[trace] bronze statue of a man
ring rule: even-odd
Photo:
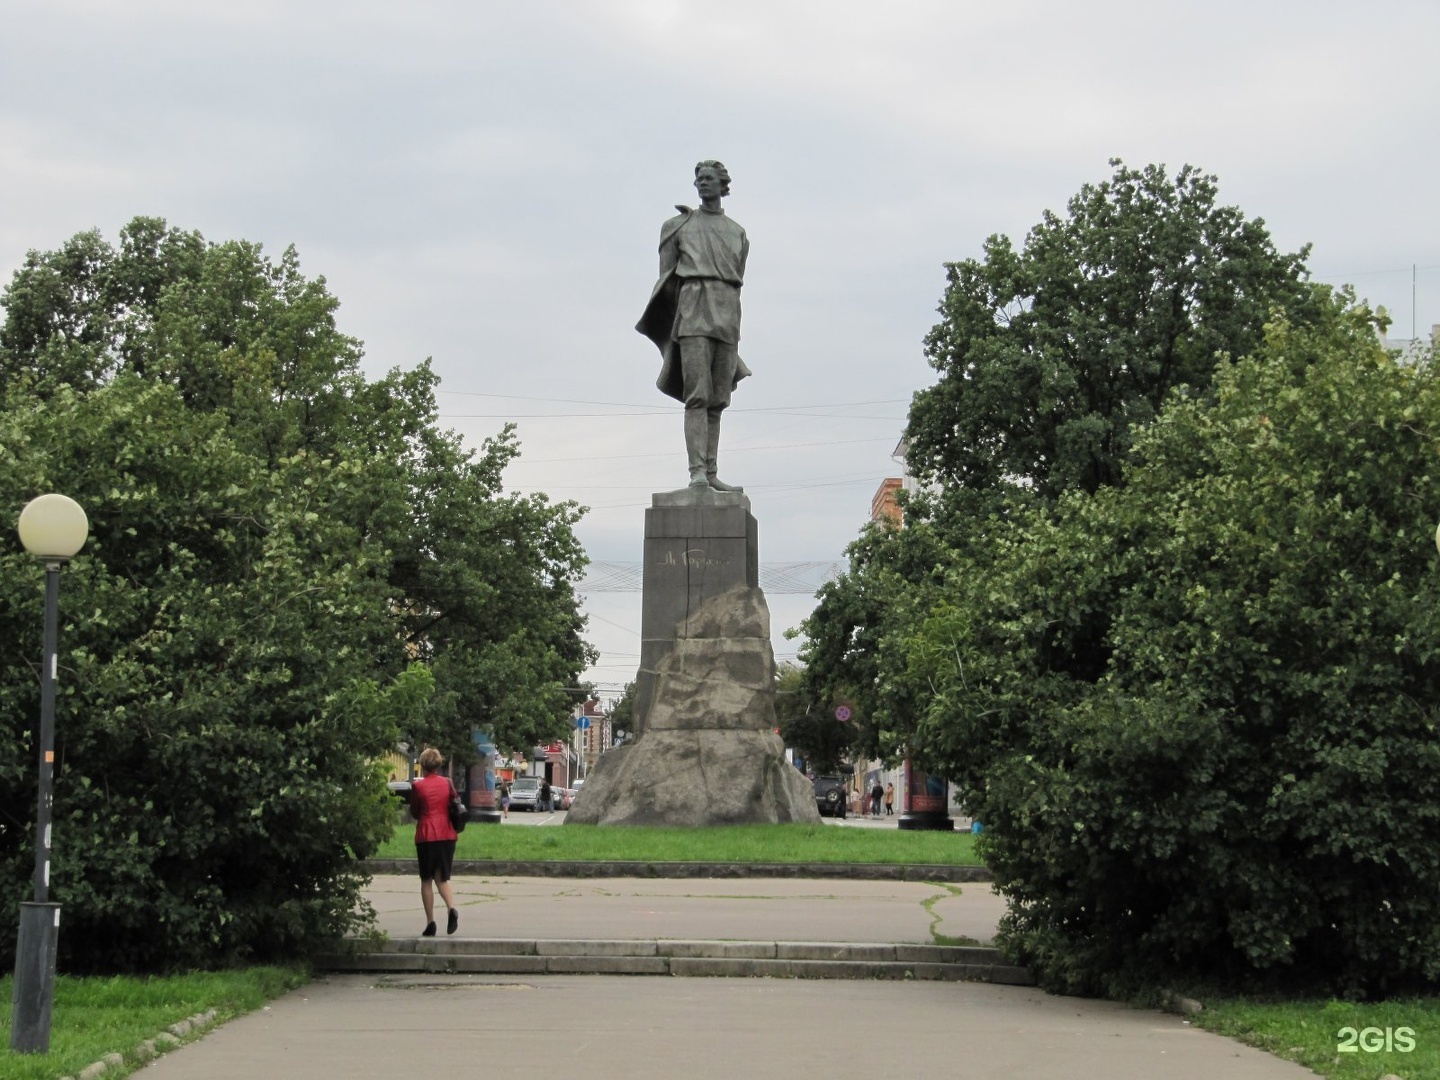
[[[716,478],[721,415],[740,379],[752,374],[738,355],[741,312],[740,297],[749,245],[744,229],[725,214],[720,199],[730,193],[730,177],[722,162],[707,159],[696,164],[694,184],[701,199],[697,211],[677,204],[680,214],[662,224],[659,248],[659,279],[636,329],[655,343],[664,358],[657,386],[664,393],[683,402],[690,487],[723,491],[742,490]]]

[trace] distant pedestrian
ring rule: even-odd
[[[507,818],[511,800],[510,791],[510,786],[508,782],[502,782],[501,786],[500,797],[502,812],[502,819]]]
[[[434,889],[437,885],[448,910],[447,934],[454,934],[458,926],[458,915],[450,883],[457,834],[450,824],[449,807],[456,793],[450,778],[437,775],[444,758],[437,749],[427,747],[418,758],[423,775],[412,782],[410,796],[411,811],[416,821],[415,840],[421,885],[422,902],[427,924],[421,936],[435,936],[434,905]]]
[[[881,813],[881,804],[884,793],[884,791],[877,778],[870,792],[871,812],[872,816],[879,816]]]
[[[549,812],[553,811],[553,791],[550,780],[546,779],[542,781],[539,791],[539,799],[540,811]]]
[[[893,816],[894,797],[895,793],[893,783],[887,783],[884,794],[884,808],[886,816]]]

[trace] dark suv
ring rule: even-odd
[[[848,809],[846,783],[845,778],[838,776],[821,776],[814,779],[813,786],[818,811],[823,816],[846,818]]]

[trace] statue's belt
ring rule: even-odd
[[[739,288],[743,286],[743,280],[739,281],[719,277],[709,276],[684,276],[677,273],[675,277],[682,285],[688,282],[715,281],[730,285]]]

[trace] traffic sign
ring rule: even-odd
[[[577,718],[576,725],[579,730],[587,730],[591,725],[590,717],[582,716]]]
[[[849,720],[852,714],[850,707],[846,705],[840,705],[835,710],[835,716],[837,720],[843,723]]]

